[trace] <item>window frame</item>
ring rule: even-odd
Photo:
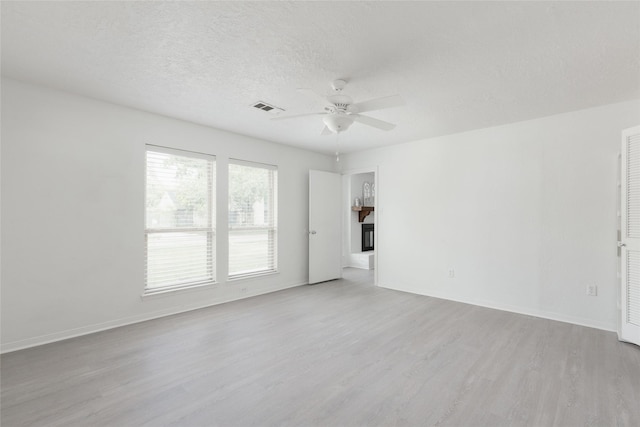
[[[144,269],[144,283],[143,296],[148,296],[208,286],[215,284],[217,274],[216,227],[217,179],[216,175],[217,165],[217,159],[215,155],[193,151],[149,144],[145,144],[144,207],[145,260]],[[148,152],[162,153],[175,156],[208,160],[210,169],[207,182],[209,201],[207,212],[208,227],[176,227],[172,228],[148,227],[148,211],[147,206],[149,165]],[[206,268],[210,277],[203,280],[185,281],[165,286],[149,287],[149,235],[165,234],[169,235],[178,232],[206,233],[207,241]]]
[[[278,222],[278,166],[271,164],[234,158],[228,158],[227,175],[228,181],[227,186],[229,202],[228,201],[227,242],[227,281],[234,281],[279,273],[278,250],[279,243]],[[273,199],[271,204],[272,212],[271,211],[272,224],[267,226],[233,226],[229,218],[231,205],[230,201],[231,197],[231,165],[236,165],[268,170],[272,172],[272,189]],[[233,232],[250,231],[252,230],[267,230],[270,241],[272,242],[272,267],[266,269],[248,272],[234,273],[231,272],[231,237]]]

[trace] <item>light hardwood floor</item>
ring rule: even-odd
[[[618,342],[614,333],[374,287],[368,271],[346,270],[344,280],[300,287],[3,355],[1,361],[1,426],[372,426],[640,426],[640,347]]]

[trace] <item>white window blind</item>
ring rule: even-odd
[[[626,176],[628,191],[626,195],[626,217],[627,221],[626,232],[628,238],[640,238],[640,134],[636,134],[629,137],[626,146],[627,153],[626,154],[627,163],[626,168]]]
[[[214,226],[215,158],[204,154],[147,146],[146,158],[146,294],[207,284],[215,281],[215,233]]]
[[[273,166],[235,160],[230,160],[229,167],[229,278],[237,278],[277,271],[277,168]]]
[[[640,252],[637,244],[640,240],[640,132],[628,136],[626,143],[626,161],[625,194],[626,220],[625,235],[627,259],[623,268],[626,268],[625,278],[626,298],[626,311],[627,317],[626,322],[640,328]],[[640,333],[636,333],[639,340]]]

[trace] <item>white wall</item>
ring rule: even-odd
[[[2,278],[2,350],[7,351],[177,312],[303,284],[308,280],[308,169],[332,170],[332,157],[313,153],[39,87],[2,79]],[[218,282],[214,287],[141,298],[144,282],[144,161],[146,142],[217,155],[219,189],[217,206]],[[226,282],[226,165],[229,157],[279,165],[279,274],[241,281]]]
[[[640,123],[640,101],[633,101],[443,137],[414,142],[343,156],[346,170],[379,166],[376,221],[378,225],[378,277],[380,286],[577,323],[609,330],[616,329],[618,280],[616,276],[616,165],[622,130]],[[598,297],[585,296],[588,283],[598,285]],[[455,278],[448,278],[449,268],[454,268]]]

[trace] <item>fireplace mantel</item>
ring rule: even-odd
[[[358,212],[359,222],[363,222],[365,218],[369,215],[369,213],[375,210],[373,206],[352,206],[352,210]]]

